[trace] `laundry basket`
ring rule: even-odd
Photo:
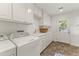
[[[48,27],[46,26],[40,26],[39,29],[41,33],[46,33],[48,31]]]

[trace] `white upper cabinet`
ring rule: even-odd
[[[49,16],[45,13],[44,12],[43,19],[43,25],[51,26],[51,20],[50,16]]]
[[[9,3],[0,3],[0,18],[5,19],[11,19],[11,15],[12,17],[11,12],[11,4]]]
[[[26,5],[26,21],[30,23],[33,23],[34,22],[33,13],[33,5],[28,3]]]
[[[33,9],[33,11],[34,15],[40,19],[42,18],[42,13],[41,9],[37,8],[39,7],[34,6]]]
[[[13,6],[13,20],[15,20],[19,21],[32,23],[33,21],[33,14],[32,11],[33,13],[32,8],[32,4],[28,4],[27,2],[27,4],[23,3],[14,3]]]
[[[26,19],[26,5],[23,3],[13,3],[13,20],[21,21],[25,21]]]

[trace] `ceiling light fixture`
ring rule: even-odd
[[[27,12],[30,13],[33,11],[30,9],[28,9]]]
[[[60,7],[59,10],[61,12],[63,12],[63,7]]]

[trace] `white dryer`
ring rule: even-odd
[[[8,39],[7,35],[1,34],[0,35],[0,56],[16,56],[16,46],[9,40]]]
[[[17,49],[17,56],[40,56],[39,47],[38,49],[39,43],[39,37],[31,36],[25,36],[23,37],[11,38],[10,38],[12,42],[16,45]]]
[[[0,43],[0,56],[16,56],[16,46],[9,40],[1,40]]]

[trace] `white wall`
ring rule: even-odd
[[[64,17],[65,18],[69,19],[70,23],[69,24],[69,28],[71,35],[71,43],[73,40],[74,44],[76,44],[76,42],[79,43],[78,41],[79,41],[78,37],[79,39],[78,35],[79,37],[79,10],[74,10],[76,11],[72,11],[67,13],[56,15],[52,17],[52,30],[55,34],[56,32],[55,39],[56,40],[57,40],[57,36],[58,30],[57,21]],[[73,36],[74,34],[74,38]],[[76,36],[76,37],[75,38],[75,36]],[[72,43],[72,44],[73,44],[73,43]]]
[[[26,32],[27,25],[21,24],[12,23],[3,21],[0,21],[0,33],[9,33],[14,32],[18,30],[25,30]]]

